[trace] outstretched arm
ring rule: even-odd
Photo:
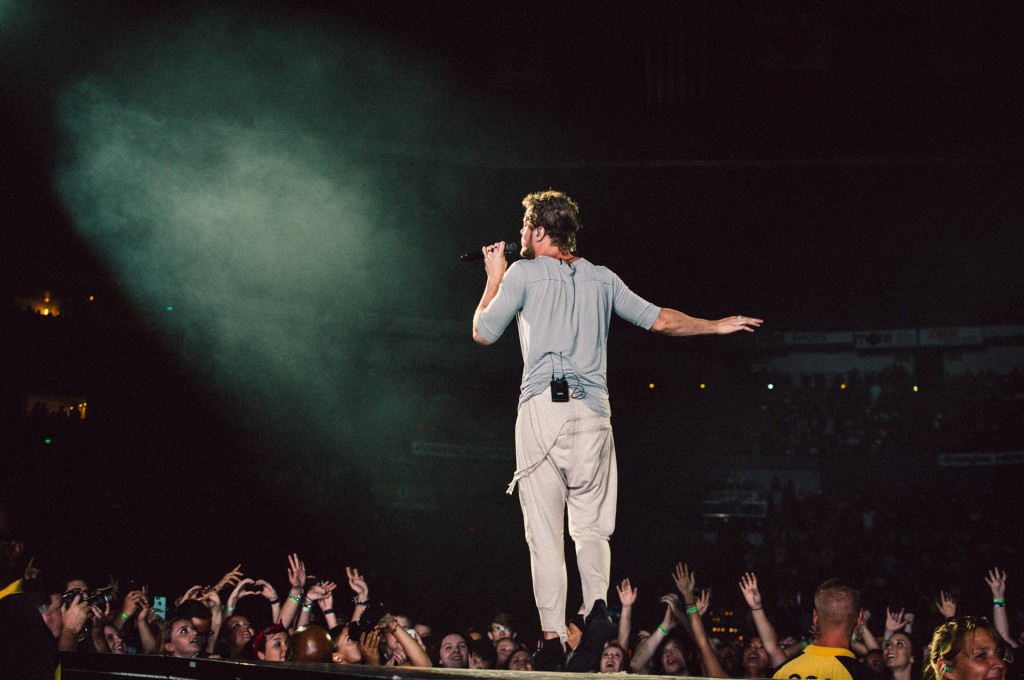
[[[382,629],[393,634],[404,651],[409,664],[416,667],[431,667],[432,663],[424,647],[405,630],[392,615],[387,614],[380,623]]]
[[[880,650],[880,645],[867,624],[870,618],[870,611],[865,609],[863,612],[859,625],[854,631],[853,637],[851,641],[851,646],[856,643],[864,649],[862,655],[867,653],[867,651]]]
[[[628,643],[631,632],[632,607],[636,600],[637,594],[637,589],[631,586],[628,578],[622,581],[621,585],[617,587],[617,590],[621,605],[618,634],[618,642],[624,649],[628,649]]]
[[[668,598],[677,598],[673,595],[668,595],[661,598],[662,602],[666,603],[667,607],[662,622],[653,632],[638,644],[630,661],[630,670],[634,673],[646,673],[656,650],[662,641],[676,626],[678,622],[673,613],[673,607]]]
[[[777,634],[773,625],[768,618],[764,610],[763,601],[758,589],[757,579],[755,573],[749,572],[743,575],[739,584],[741,590],[747,603],[751,610],[756,629],[773,668],[777,668],[789,659],[779,645]]]
[[[993,599],[993,624],[996,630],[1010,646],[1015,648],[1018,646],[1011,636],[1005,605],[1006,573],[997,567],[989,571],[986,581],[990,587]]]
[[[709,334],[729,334],[741,330],[752,332],[764,322],[760,319],[740,315],[728,317],[714,321],[696,318],[670,308],[662,308],[650,330],[654,332],[671,336],[683,336]]]
[[[729,675],[723,669],[716,653],[705,631],[694,591],[695,587],[695,572],[690,571],[687,565],[682,563],[677,563],[673,577],[675,583],[683,599],[689,619],[692,635],[699,649],[705,677],[725,678]]]
[[[287,571],[290,587],[289,594],[281,606],[279,623],[287,629],[291,626],[298,612],[305,583],[306,575],[305,566],[296,552],[288,556],[289,566]]]

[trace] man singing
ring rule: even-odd
[[[517,469],[508,490],[510,494],[517,483],[531,557],[534,592],[545,640],[565,640],[567,578],[563,548],[563,516],[567,503],[569,532],[575,545],[587,615],[597,602],[606,600],[610,577],[609,539],[614,529],[617,494],[617,478],[606,371],[606,344],[612,312],[645,329],[672,336],[750,332],[761,325],[762,320],[738,315],[714,321],[695,318],[672,309],[656,307],[633,293],[612,271],[574,255],[580,225],[577,204],[562,192],[546,191],[526,195],[521,233],[521,260],[508,267],[502,242],[483,247],[486,287],[473,319],[473,339],[483,345],[493,344],[515,316],[517,320],[524,367],[515,433]]]

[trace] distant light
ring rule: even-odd
[[[91,302],[95,300],[95,296],[93,295],[89,295],[88,298],[89,301]]]
[[[52,443],[52,439],[48,437],[46,438],[44,438],[44,444],[46,444],[48,445]]]
[[[174,310],[173,306],[168,305],[166,308],[166,311],[170,312]]]
[[[915,393],[919,391],[919,387],[916,385],[914,385],[913,388],[912,388]]]
[[[700,383],[699,387],[702,391],[703,390],[706,388],[706,384],[704,383]]]
[[[845,385],[847,384],[843,383],[840,385],[840,389],[842,390],[845,390],[847,386]]]
[[[655,385],[654,383],[649,383],[648,387],[650,388],[648,389],[654,389]]]
[[[774,385],[771,383],[770,382],[767,386],[768,391],[769,390],[773,390],[774,389]]]

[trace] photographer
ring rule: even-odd
[[[39,613],[22,589],[23,566],[21,561],[24,548],[22,526],[16,519],[12,510],[0,503],[0,665],[6,677],[21,680],[40,680],[52,678],[58,665],[57,647],[52,636],[41,619]]]

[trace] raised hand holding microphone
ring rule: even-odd
[[[480,260],[485,258],[485,250],[492,246],[486,246],[479,252],[473,252],[460,255],[459,259],[463,261],[473,261]],[[518,246],[512,242],[508,242],[504,244],[504,254],[507,259],[515,256],[518,254],[519,250]]]

